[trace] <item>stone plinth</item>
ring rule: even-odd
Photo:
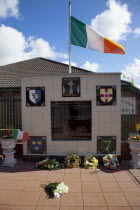
[[[2,144],[2,148],[4,149],[3,153],[5,156],[5,160],[3,162],[2,166],[6,166],[13,167],[16,163],[17,162],[15,158],[14,157],[15,150],[14,149],[16,144],[16,140],[14,139],[1,139]]]
[[[130,164],[132,168],[140,168],[140,141],[138,140],[128,139],[129,144],[130,148],[132,151],[131,150],[132,160],[128,163]]]

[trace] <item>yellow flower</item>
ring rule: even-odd
[[[137,123],[136,126],[136,131],[139,132],[140,128],[140,124]]]
[[[2,138],[5,139],[11,139],[12,138],[12,134],[8,135],[3,135]]]

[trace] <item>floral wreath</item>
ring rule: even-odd
[[[117,169],[119,166],[119,162],[117,157],[115,156],[117,155],[107,154],[109,155],[105,155],[103,158],[103,160],[104,166],[110,169]]]
[[[83,164],[85,168],[92,168],[92,169],[98,166],[98,159],[97,159],[92,155],[86,155],[84,159],[84,164]]]
[[[54,159],[50,159],[48,156],[46,159],[37,163],[36,164],[36,168],[39,168],[49,170],[55,170],[60,169],[60,165],[59,162]]]
[[[65,158],[65,164],[67,168],[75,168],[79,167],[79,166],[81,162],[81,158],[77,155],[75,153],[72,153],[68,154]]]

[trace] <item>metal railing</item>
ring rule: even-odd
[[[2,135],[7,135],[11,133],[12,133],[12,129],[21,129],[21,96],[15,96],[11,95],[13,96],[0,96],[0,137],[4,136]]]
[[[22,127],[21,102],[21,96],[15,96],[12,95],[8,96],[0,96],[0,137],[7,134],[12,133],[12,129],[21,129],[22,131]],[[127,139],[132,133],[136,133],[136,124],[140,122],[140,97],[137,96],[129,91],[122,91],[122,103],[121,128],[121,139],[123,140],[127,140]]]
[[[121,111],[122,109],[121,118],[121,138],[124,142],[125,141],[130,137],[137,134],[139,132],[136,129],[136,125],[139,124],[140,124],[140,97],[130,91],[126,90],[128,91],[122,91],[121,96],[122,94],[121,103]]]

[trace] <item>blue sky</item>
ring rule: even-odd
[[[61,62],[68,63],[68,0],[0,0],[0,65],[3,65],[19,61],[37,57],[42,57]],[[89,25],[107,37],[120,44],[126,49],[126,55],[110,54],[106,54],[75,46],[72,46],[72,64],[86,69],[98,72],[124,72],[126,76],[130,78],[125,80],[131,81],[133,75],[136,86],[140,88],[140,23],[140,0],[82,0],[71,0],[72,4],[72,15],[83,22]]]

